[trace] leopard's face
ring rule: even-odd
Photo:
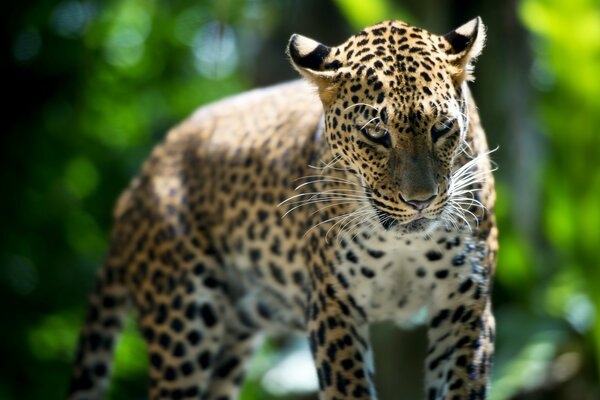
[[[415,75],[403,72],[387,77],[383,68],[378,71],[375,66],[366,68],[362,74],[355,74],[342,78],[341,89],[337,97],[326,110],[326,132],[333,154],[358,176],[370,201],[387,227],[397,224],[404,225],[411,223],[415,228],[427,225],[428,220],[437,220],[447,204],[453,160],[466,131],[465,107],[466,102],[460,89],[455,86],[449,73],[431,64],[431,71],[427,71],[428,81],[421,77],[413,82],[406,78]],[[413,55],[407,65],[414,66],[416,75],[420,75],[424,61],[421,56]]]
[[[483,35],[478,18],[444,36],[439,36],[397,21],[385,22],[366,29],[336,48],[328,48],[308,39],[303,42],[293,36],[290,46],[290,54],[298,69],[317,84],[325,112],[325,132],[334,157],[357,176],[366,197],[386,229],[396,226],[405,231],[421,231],[434,226],[448,207],[452,195],[454,158],[463,147],[468,123],[465,93],[463,83],[469,76],[470,60],[477,55],[482,45]]]

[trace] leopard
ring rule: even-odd
[[[252,355],[264,337],[297,333],[305,336],[314,359],[320,399],[376,399],[374,356],[369,343],[369,326],[383,320],[403,325],[421,316],[427,335],[423,397],[432,400],[475,400],[488,398],[493,357],[495,322],[491,306],[491,291],[498,249],[493,172],[495,168],[469,84],[474,78],[473,67],[485,44],[485,27],[479,16],[445,34],[438,35],[398,20],[385,21],[362,30],[337,46],[329,46],[299,34],[291,35],[286,54],[301,79],[239,94],[199,108],[171,130],[154,149],[117,202],[109,248],[92,293],[78,345],[68,399],[100,399],[109,388],[113,351],[132,310],[148,352],[149,399],[238,399]]]

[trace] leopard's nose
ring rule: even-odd
[[[436,197],[438,193],[436,193],[424,199],[414,198],[405,199],[402,195],[401,193],[400,195],[401,199],[406,203],[413,207],[415,209],[420,211],[428,207],[433,201]]]

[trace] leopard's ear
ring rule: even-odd
[[[293,66],[306,79],[318,88],[320,98],[324,104],[329,103],[335,96],[337,92],[335,82],[336,77],[339,75],[340,61],[334,59],[332,54],[334,50],[332,48],[306,37],[293,33],[288,44],[287,51]]]
[[[484,47],[486,35],[485,28],[479,16],[456,29],[449,32],[443,36],[449,45],[447,48],[449,62],[457,68],[453,74],[456,82],[460,84],[465,80],[470,81],[474,79],[472,72],[474,62],[481,53]]]

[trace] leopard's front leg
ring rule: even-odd
[[[308,321],[309,341],[316,365],[320,390],[319,400],[330,400],[355,399],[372,400],[376,399],[374,386],[372,381],[373,373],[372,353],[368,341],[368,326],[352,315],[357,312],[347,294],[337,292],[332,283],[318,284],[311,293],[307,312]]]
[[[438,285],[434,291],[430,305],[430,316],[428,330],[429,347],[426,362],[426,398],[433,400],[486,400],[493,357],[495,322],[491,311],[490,286],[491,272],[490,257],[475,258],[459,254],[454,260],[455,279],[451,279]]]

